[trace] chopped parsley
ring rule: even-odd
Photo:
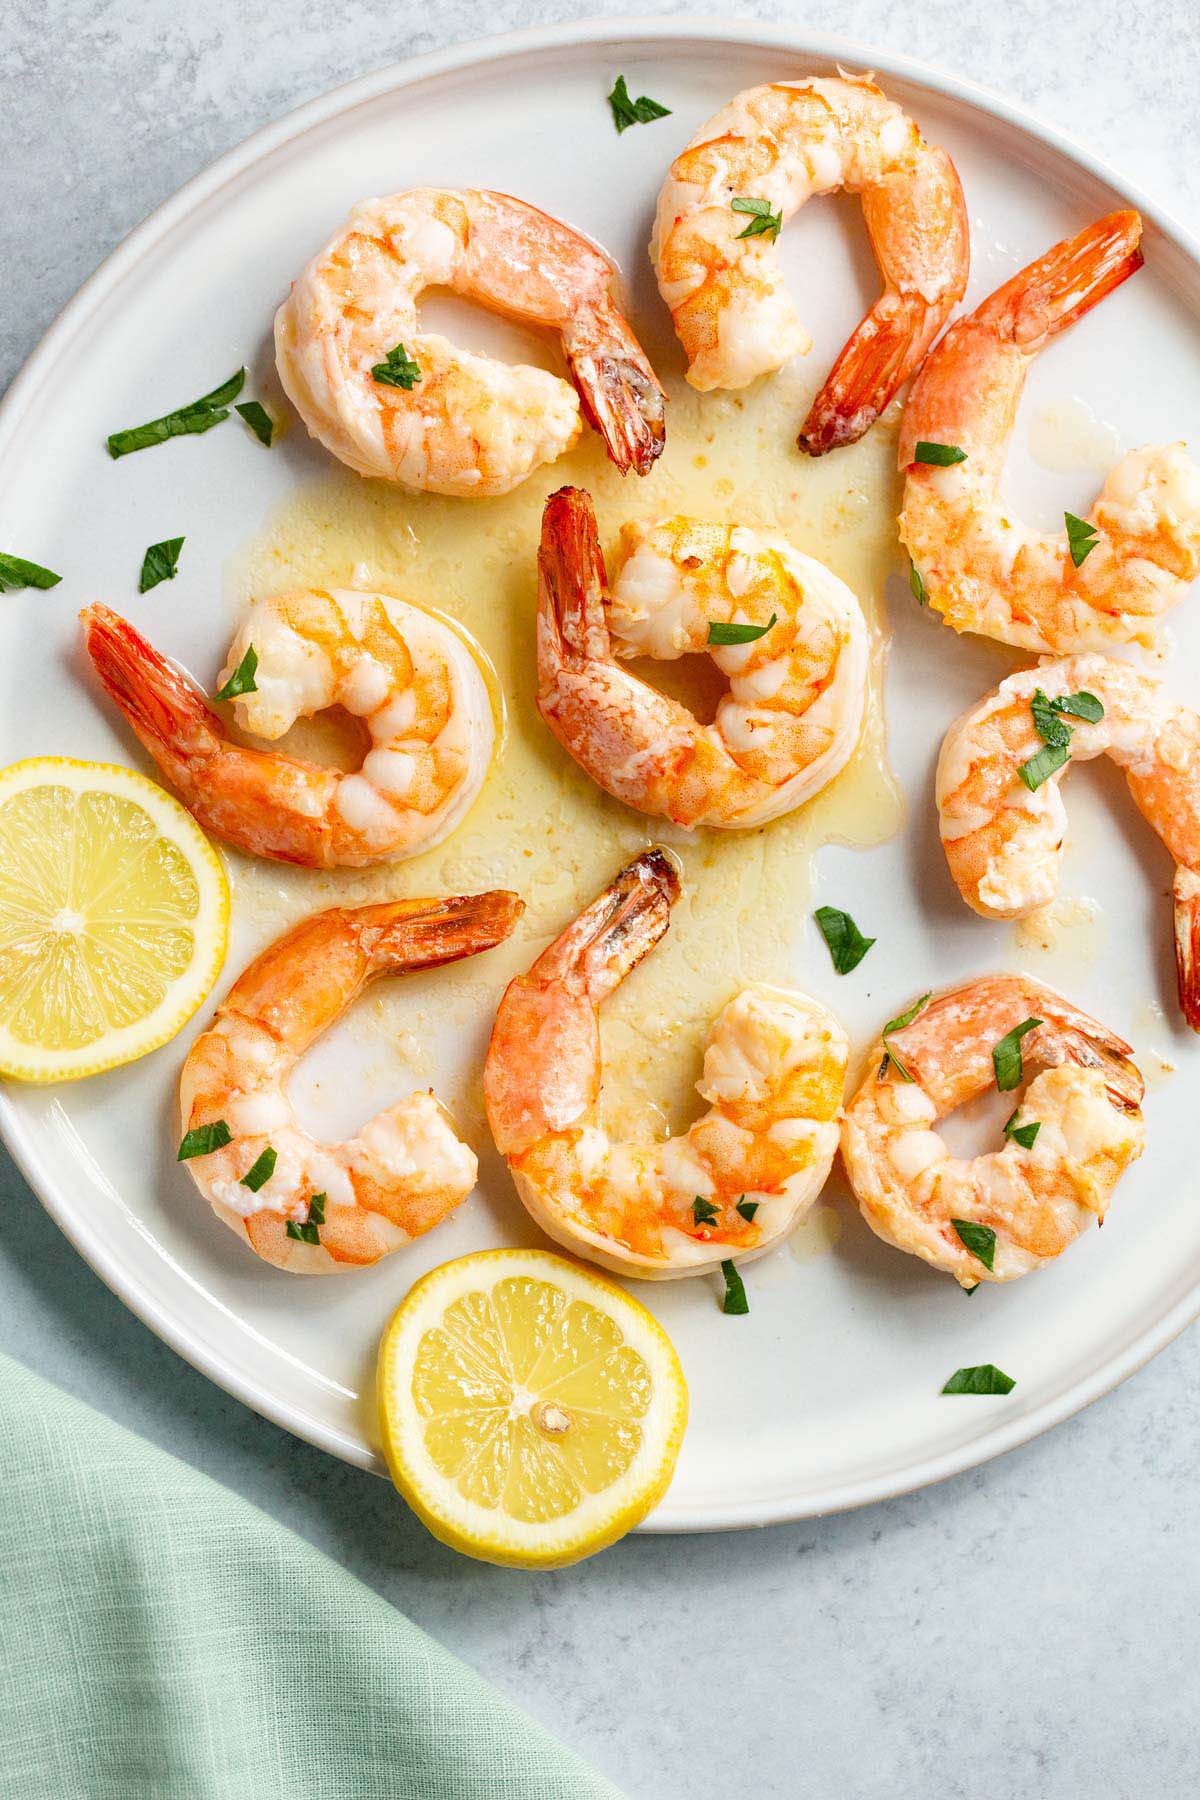
[[[1009,1393],[1016,1385],[1015,1380],[1006,1374],[993,1364],[988,1364],[959,1368],[950,1378],[941,1390],[942,1394],[1003,1395]]]
[[[1095,547],[1098,540],[1098,528],[1068,511],[1064,513],[1070,555],[1074,566],[1078,568]]]
[[[751,238],[761,235],[777,238],[782,223],[781,212],[772,212],[768,199],[753,197],[734,197],[731,202],[731,208],[735,213],[750,215],[750,222],[737,236],[739,240]]]
[[[909,565],[909,582],[910,590],[920,606],[927,605],[927,595],[924,580],[914,562],[910,558]]]
[[[174,437],[204,433],[228,417],[228,409],[242,389],[245,379],[244,366],[221,385],[192,403],[144,424],[112,433],[106,441],[110,456],[115,459],[164,442]]]
[[[1035,727],[1043,741],[1043,748],[1019,767],[1018,774],[1030,791],[1034,791],[1047,779],[1069,761],[1073,728],[1066,721],[1065,715],[1094,724],[1104,717],[1104,706],[1096,696],[1084,690],[1051,700],[1039,687],[1030,701],[1030,709]]]
[[[842,975],[850,973],[863,959],[877,939],[864,937],[849,914],[837,908],[822,906],[815,911],[814,917],[830,952],[835,971]]]
[[[163,581],[174,579],[177,572],[178,561],[185,539],[181,537],[171,540],[166,540],[148,547],[144,555],[139,582],[139,592],[146,593]]]
[[[647,123],[670,115],[671,110],[650,97],[643,94],[635,100],[630,97],[624,75],[619,75],[607,98],[618,135],[633,125]]]
[[[1035,791],[1052,775],[1064,766],[1070,759],[1069,749],[1064,746],[1047,745],[1018,767],[1018,776],[1030,791]]]
[[[943,467],[952,466],[966,460],[967,453],[959,447],[938,442],[922,440],[915,444],[913,459],[915,463]]]
[[[307,1216],[304,1221],[287,1220],[286,1235],[291,1239],[317,1245],[320,1241],[318,1227],[325,1222],[325,1208],[327,1196],[323,1192],[310,1197]]]
[[[766,625],[758,626],[744,623],[724,622],[709,622],[707,642],[711,646],[721,646],[740,645],[760,640],[777,622],[777,614],[773,612]]]
[[[1023,1075],[1023,1066],[1021,1044],[1023,1037],[1042,1023],[1041,1019],[1029,1017],[1006,1034],[993,1048],[992,1058],[997,1088],[1003,1092],[1011,1091],[1020,1085]]]
[[[989,1271],[993,1270],[996,1236],[994,1229],[971,1221],[952,1219],[951,1223],[955,1232],[967,1250],[981,1262]]]
[[[273,1147],[267,1146],[260,1154],[252,1166],[241,1179],[241,1183],[253,1192],[258,1192],[272,1176],[276,1165],[277,1153]]]
[[[222,1119],[189,1130],[183,1138],[178,1151],[177,1160],[182,1161],[198,1156],[207,1155],[229,1144],[232,1140],[232,1135],[227,1123]]]
[[[258,664],[258,657],[253,645],[249,645],[237,667],[220,689],[214,694],[214,699],[219,702],[230,700],[245,694],[258,691],[255,677]]]
[[[735,1205],[735,1210],[746,1222],[752,1222],[761,1203],[757,1201],[749,1201],[744,1195]]]
[[[743,1281],[732,1260],[724,1260],[720,1266],[725,1282],[725,1291],[722,1309],[727,1315],[744,1315],[749,1313],[749,1305]]]
[[[401,342],[387,352],[384,361],[372,366],[371,373],[377,383],[409,391],[414,388],[422,373],[419,364],[408,356]]]
[[[271,447],[275,428],[275,421],[259,401],[253,400],[237,404],[235,410],[265,447]]]
[[[62,577],[48,568],[7,553],[0,553],[0,592],[27,588],[48,589],[58,584]]]
[[[1057,713],[1069,715],[1091,723],[1099,722],[1104,716],[1105,710],[1103,704],[1096,696],[1084,689],[1073,694],[1062,696],[1050,703],[1052,710]]]
[[[927,992],[904,1013],[891,1020],[884,1026],[882,1034],[884,1054],[878,1073],[881,1079],[886,1073],[890,1062],[904,1081],[910,1082],[913,1078],[892,1048],[889,1041],[890,1035],[910,1025],[932,996],[932,990]]]
[[[1033,1121],[1018,1126],[1015,1122],[1018,1116],[1019,1108],[1009,1118],[1004,1127],[1004,1136],[1026,1149],[1032,1148],[1040,1130],[1040,1121]]]
[[[1037,688],[1030,703],[1030,707],[1035,727],[1046,745],[1057,748],[1068,746],[1072,734],[1071,727],[1061,718],[1061,709],[1051,702],[1043,690]]]
[[[715,1224],[718,1219],[718,1209],[710,1201],[698,1196],[693,1199],[692,1208],[693,1221],[696,1226]]]

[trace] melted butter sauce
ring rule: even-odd
[[[858,445],[814,462],[793,445],[817,373],[787,371],[742,394],[698,396],[679,381],[671,387],[667,449],[649,478],[620,477],[589,430],[572,452],[503,499],[470,501],[409,494],[338,468],[282,503],[226,570],[226,599],[237,613],[254,597],[296,586],[359,586],[393,593],[455,622],[481,651],[502,726],[487,781],[470,814],[446,842],[406,863],[322,874],[229,856],[236,910],[248,933],[264,942],[311,909],[391,897],[511,887],[528,907],[511,941],[482,957],[378,987],[354,1016],[356,1033],[368,1040],[373,1087],[377,1050],[418,1084],[432,1082],[472,1144],[485,1141],[480,1074],[492,1017],[501,991],[634,853],[658,842],[678,857],[684,887],[667,936],[604,1008],[605,1122],[620,1137],[680,1130],[694,1115],[704,1037],[714,1011],[748,981],[795,982],[801,977],[795,950],[815,849],[829,841],[864,847],[884,841],[903,824],[903,800],[887,762],[881,696],[885,650],[884,583],[897,561],[896,408]],[[687,831],[634,812],[599,791],[550,736],[535,709],[535,556],[545,495],[568,482],[592,493],[606,550],[614,549],[621,524],[680,512],[777,531],[841,575],[861,601],[871,639],[869,714],[858,749],[843,772],[805,808],[754,831]],[[360,752],[347,720],[307,721],[283,742],[293,752],[353,767]],[[639,671],[711,716],[712,688],[705,657],[697,674],[641,664]],[[454,1057],[437,1056],[432,1040],[449,1033]],[[832,1241],[822,1225],[811,1245]]]
[[[1104,946],[1104,915],[1098,902],[1087,896],[1059,896],[1015,923],[1014,936],[1021,951],[1069,957],[1081,962],[1093,963]]]
[[[1041,407],[1034,415],[1029,428],[1029,449],[1034,461],[1047,470],[1057,472],[1089,471],[1105,477],[1120,456],[1120,436],[1115,426],[1104,421],[1079,396],[1068,396]]]
[[[1137,1046],[1135,1060],[1145,1078],[1149,1090],[1163,1087],[1177,1071],[1178,1065],[1169,1055],[1147,1041],[1150,1034],[1159,1034],[1169,1030],[1163,1008],[1153,1000],[1144,1003],[1135,1017],[1133,1027],[1137,1034]]]

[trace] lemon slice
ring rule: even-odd
[[[393,1317],[380,1348],[378,1390],[384,1447],[396,1486],[435,1536],[460,1552],[495,1563],[528,1568],[562,1567],[606,1547],[643,1519],[668,1488],[687,1419],[687,1390],[679,1359],[667,1335],[647,1309],[612,1282],[548,1252],[512,1248],[472,1254],[441,1266],[418,1281]]]
[[[188,812],[157,786],[125,767],[41,757],[0,769],[0,1074],[40,1083],[85,1076],[134,1060],[173,1037],[205,998],[220,971],[227,943],[230,895],[222,863]]]

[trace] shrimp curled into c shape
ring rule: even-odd
[[[969,228],[961,185],[949,154],[924,142],[915,124],[868,79],[845,77],[772,84],[743,91],[718,112],[675,160],[659,197],[651,250],[662,294],[689,362],[687,378],[699,391],[742,387],[812,346],[784,287],[773,229],[757,230],[752,210],[734,210],[733,202],[757,202],[784,224],[811,196],[844,188],[860,193],[870,239],[884,280],[884,293],[849,338],[798,435],[800,448],[815,456],[861,438],[920,362],[966,286],[969,269]]]
[[[281,382],[314,437],[358,473],[437,493],[484,497],[504,494],[573,445],[581,427],[580,410],[602,435],[610,458],[622,472],[647,473],[665,444],[665,395],[619,307],[616,266],[594,245],[563,223],[513,197],[481,190],[418,188],[361,203],[299,277],[275,318],[276,356]],[[420,330],[417,302],[429,287],[446,288],[497,312],[558,332],[577,393],[558,376],[528,365],[511,365],[457,348],[445,336]],[[403,386],[372,374],[398,347],[404,351]]]
[[[898,460],[906,478],[900,532],[930,605],[957,632],[975,632],[1024,649],[1059,654],[1131,641],[1154,647],[1156,618],[1179,601],[1200,570],[1200,471],[1180,444],[1134,450],[1112,468],[1074,552],[1066,534],[1039,533],[1014,519],[1000,496],[1003,465],[1029,363],[1053,338],[1141,267],[1141,218],[1132,210],[1110,214],[1021,270],[967,317],[954,323],[926,361],[908,399],[902,422]],[[966,458],[949,466],[914,461],[921,441],[962,451]]]
[[[1175,939],[1180,1006],[1193,1030],[1200,1030],[1200,715],[1163,697],[1159,682],[1126,663],[1087,653],[1014,674],[952,725],[941,748],[935,784],[942,842],[953,877],[966,903],[986,918],[1020,918],[1053,899],[1057,889],[1068,824],[1059,788],[1068,760],[1031,790],[1018,772],[1044,749],[1032,706],[1039,691],[1052,706],[1068,695],[1092,696],[1104,709],[1097,721],[1059,712],[1059,724],[1069,727],[1069,761],[1082,761],[1106,754],[1124,770],[1134,802],[1177,864],[1174,886]]]
[[[1144,1148],[1140,1104],[1144,1085],[1126,1043],[1044,985],[1017,975],[996,975],[949,990],[930,1000],[908,1025],[873,1046],[863,1083],[846,1108],[840,1145],[847,1173],[865,1221],[887,1242],[954,1276],[962,1286],[1012,1280],[1058,1255],[1094,1218],[1102,1220],[1118,1178]],[[991,1052],[1004,1037],[1033,1018],[1040,1021],[1021,1041],[1023,1064],[1039,1065],[1009,1123],[1031,1142],[1008,1135],[1002,1149],[967,1160],[953,1156],[934,1126],[937,1120],[985,1090],[995,1079]],[[960,1237],[954,1221],[995,1233],[990,1265]]]
[[[566,488],[551,496],[545,507],[540,548],[537,645],[539,711],[556,738],[604,790],[638,810],[683,824],[747,829],[782,815],[811,798],[841,770],[858,744],[867,696],[867,629],[856,596],[831,571],[778,537],[681,518],[624,531],[625,559],[606,605],[606,577],[591,500],[582,490]],[[616,658],[646,656],[662,660],[707,652],[730,682],[711,725],[701,725],[689,710],[622,667]],[[770,627],[750,642],[710,645],[709,625]]]
[[[631,863],[504,994],[493,1030],[483,1079],[489,1124],[528,1211],[548,1235],[577,1254],[624,1275],[660,1280],[701,1274],[726,1260],[760,1255],[792,1229],[820,1193],[835,1152],[848,1049],[843,1029],[825,1008],[801,993],[759,985],[745,988],[719,1012],[710,1029],[698,1091],[710,1107],[682,1136],[646,1143],[611,1142],[599,1120],[597,1106],[602,1077],[598,1008],[666,931],[680,884],[664,852],[652,849]]]
[[[103,684],[185,803],[207,830],[251,854],[312,867],[356,866],[413,855],[440,842],[463,818],[483,784],[495,739],[488,688],[463,639],[442,620],[391,596],[354,590],[299,590],[258,601],[249,609],[234,639],[221,678],[223,685],[252,649],[257,659],[253,688],[233,701],[239,725],[260,736],[277,740],[300,718],[339,705],[362,720],[371,743],[359,770],[347,773],[236,742],[190,683],[120,616],[98,604],[82,612],[88,651]]]
[[[478,1162],[431,1091],[414,1093],[369,1121],[354,1137],[341,1143],[320,1144],[296,1124],[285,1084],[298,1059],[317,1037],[335,1022],[367,984],[382,976],[433,967],[487,950],[508,936],[524,907],[514,893],[495,892],[442,899],[411,899],[322,912],[303,921],[265,950],[240,976],[187,1057],[179,1082],[182,1132],[223,1123],[231,1135],[228,1143],[186,1161],[197,1186],[219,1216],[262,1258],[289,1272],[314,1274],[371,1264],[436,1226],[474,1187]],[[264,1177],[256,1187],[244,1179],[254,1170]]]

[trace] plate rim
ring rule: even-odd
[[[1142,188],[1076,138],[988,86],[914,58],[831,33],[687,13],[538,25],[467,40],[383,66],[303,102],[257,130],[194,175],[128,232],[67,301],[0,398],[0,460],[7,453],[41,382],[54,370],[62,346],[170,230],[265,158],[355,107],[441,76],[499,59],[613,43],[630,48],[648,42],[719,44],[843,62],[911,83],[1019,131],[1100,182],[1137,209],[1200,273],[1200,239]],[[639,1530],[651,1534],[741,1529],[830,1515],[912,1492],[980,1466],[1052,1429],[1111,1391],[1151,1360],[1200,1314],[1200,1273],[1189,1290],[1123,1348],[1027,1414],[961,1445],[904,1467],[790,1496],[708,1505],[672,1504],[670,1494]],[[240,1365],[198,1341],[192,1329],[141,1285],[82,1216],[63,1205],[6,1084],[0,1085],[0,1136],[35,1195],[73,1247],[125,1306],[188,1363],[243,1404],[299,1438],[371,1473],[386,1473],[368,1446],[258,1386]]]

